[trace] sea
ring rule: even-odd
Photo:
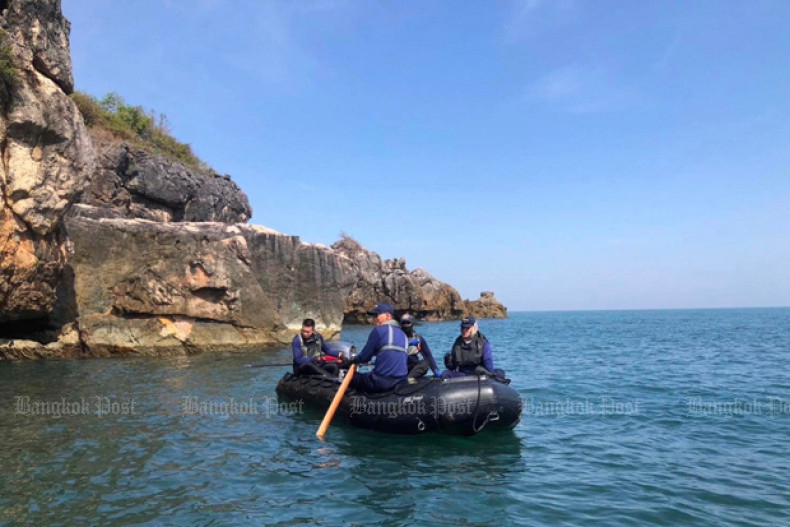
[[[480,320],[479,328],[492,343],[496,367],[504,369],[523,399],[523,419],[512,432],[481,434],[472,438],[429,435],[408,438],[355,429],[339,421],[331,426],[324,443],[314,435],[323,414],[277,400],[274,387],[289,367],[290,350],[282,349],[178,357],[0,363],[0,525],[206,525],[391,525],[396,526],[579,525],[633,526],[642,525],[790,525],[790,308],[747,309],[559,312],[521,312],[502,320]],[[458,321],[418,325],[440,363],[459,331]],[[370,327],[352,326],[343,329],[342,339],[362,347]],[[275,365],[249,369],[249,364]]]

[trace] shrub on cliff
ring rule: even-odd
[[[15,75],[17,71],[13,64],[13,50],[10,43],[9,44],[8,33],[4,30],[0,28],[0,82],[7,87],[10,87],[13,83]]]
[[[118,138],[131,142],[140,147],[153,153],[163,155],[190,168],[198,170],[205,170],[209,167],[193,153],[189,144],[182,143],[172,137],[168,131],[166,117],[161,113],[158,120],[153,112],[148,113],[140,106],[127,105],[121,96],[115,93],[109,93],[100,100],[83,92],[75,91],[71,96],[82,114],[86,126],[100,128],[108,131]]]

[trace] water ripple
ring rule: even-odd
[[[204,401],[266,401],[286,368],[244,369],[246,363],[288,361],[288,350],[169,358],[0,364],[0,425],[5,440],[0,455],[0,524],[305,525],[682,525],[778,525],[790,522],[790,448],[790,385],[785,364],[790,340],[790,309],[754,310],[670,311],[514,314],[509,320],[480,322],[493,343],[497,365],[505,368],[525,401],[525,418],[513,433],[469,439],[437,436],[402,438],[333,425],[329,444],[318,442],[314,435],[320,412],[297,415],[184,415],[185,396]],[[17,396],[35,401],[135,399],[136,415],[15,415]],[[456,322],[420,326],[440,362],[457,332]],[[361,345],[369,328],[348,327],[343,336]]]

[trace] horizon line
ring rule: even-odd
[[[790,308],[790,305],[778,305],[774,306],[738,306],[716,307],[681,307],[643,308],[598,308],[576,309],[526,309],[512,310],[508,309],[508,313],[538,313],[561,312],[610,312],[614,311],[618,312],[629,311],[687,311],[710,310],[725,310],[748,309],[785,309]]]

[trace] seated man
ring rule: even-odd
[[[442,374],[442,379],[481,374],[504,378],[505,374],[503,370],[494,368],[492,349],[488,340],[479,330],[475,318],[470,316],[461,320],[461,334],[454,343],[451,353],[445,355],[445,364],[447,368]]]
[[[315,320],[308,318],[303,321],[301,332],[295,336],[292,342],[293,366],[295,375],[314,375],[337,376],[339,371],[337,363],[337,352],[330,349],[326,344],[322,336],[315,331]]]
[[[369,373],[357,373],[351,381],[351,387],[363,392],[371,393],[388,391],[401,384],[407,383],[407,353],[408,341],[399,324],[393,319],[395,312],[393,307],[386,303],[380,303],[370,314],[376,317],[377,327],[372,330],[365,346],[358,355],[346,363],[356,362],[361,363],[369,362],[375,355],[376,359],[374,369]]]
[[[441,374],[426,340],[414,330],[414,317],[407,313],[402,316],[400,320],[401,327],[409,340],[407,354],[408,354],[407,361],[409,382],[412,382],[426,374],[429,369],[438,377]],[[419,359],[422,354],[423,360]]]

